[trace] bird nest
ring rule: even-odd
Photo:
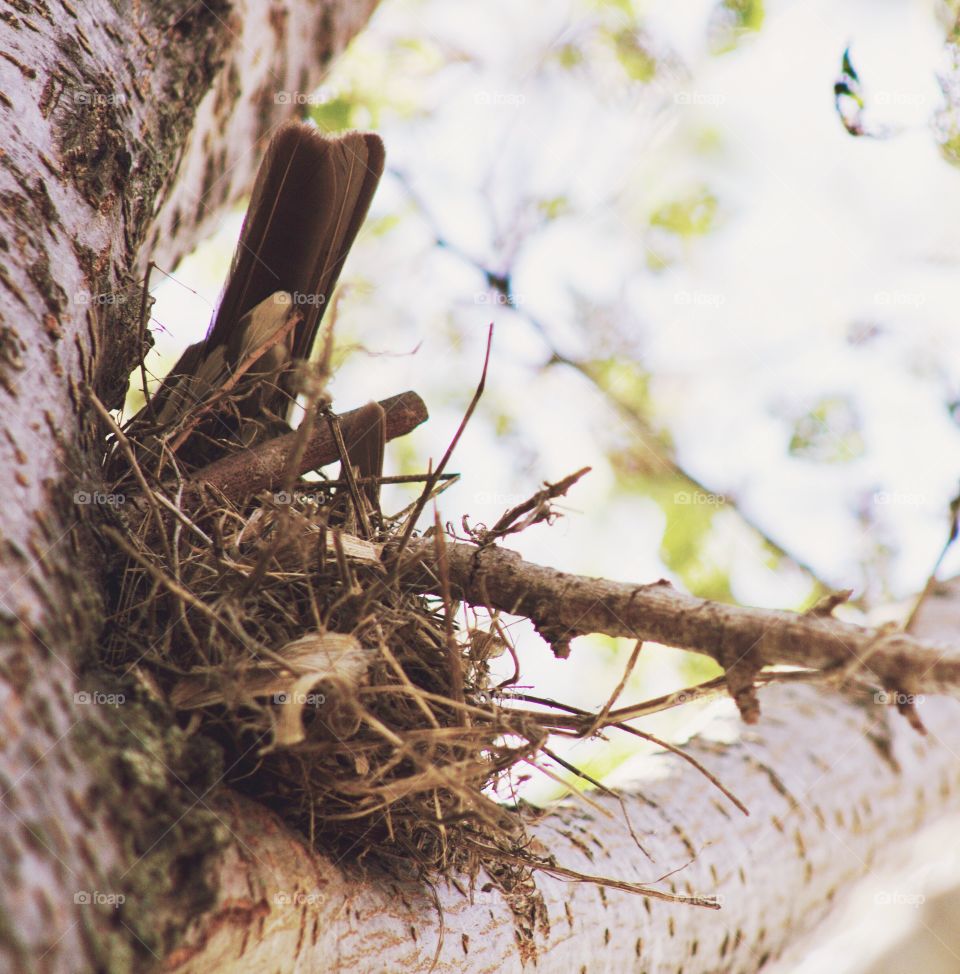
[[[225,784],[253,796],[297,829],[320,851],[426,876],[485,873],[510,903],[525,940],[543,918],[543,907],[531,877],[536,870],[665,899],[715,906],[707,900],[565,869],[529,836],[524,803],[495,801],[495,793],[512,795],[515,766],[544,755],[577,774],[547,746],[551,732],[585,736],[597,727],[592,713],[519,695],[544,707],[535,711],[505,704],[491,676],[490,660],[508,650],[516,663],[511,685],[520,681],[520,663],[496,615],[455,601],[445,570],[445,534],[437,514],[431,536],[433,569],[402,555],[424,510],[444,486],[440,476],[460,432],[413,506],[389,517],[363,499],[378,496],[343,463],[345,481],[304,482],[289,463],[308,470],[316,453],[307,422],[296,433],[210,465],[199,476],[168,458],[149,474],[142,460],[158,443],[151,432],[139,442],[113,425],[114,443],[107,466],[112,483],[131,497],[123,527],[105,527],[121,556],[111,586],[113,604],[106,639],[107,658],[116,666],[148,669],[183,725],[216,741],[224,754]],[[582,470],[506,514],[491,531],[472,531],[473,540],[484,544],[551,516],[550,502],[584,474]],[[237,493],[235,471],[255,467],[270,450],[287,458],[281,488]],[[401,412],[411,393],[367,408],[389,415]],[[346,460],[335,416],[325,413],[341,456]],[[296,441],[278,453],[277,443]]]
[[[521,816],[491,798],[490,789],[519,762],[533,757],[546,741],[547,731],[528,716],[501,706],[491,682],[489,659],[506,648],[496,622],[483,629],[463,626],[459,605],[447,596],[426,594],[421,571],[396,556],[410,532],[412,511],[372,519],[371,537],[363,537],[343,484],[297,482],[290,490],[265,492],[237,503],[210,486],[184,491],[183,482],[151,483],[137,467],[138,444],[127,440],[110,461],[115,480],[145,487],[134,506],[140,513],[121,531],[108,528],[123,557],[112,587],[115,602],[106,639],[108,657],[115,665],[147,667],[181,718],[221,744],[228,770],[226,782],[275,810],[319,849],[419,867],[426,873],[473,871],[498,848],[515,857],[525,844]],[[443,488],[435,476],[429,486],[430,497]]]

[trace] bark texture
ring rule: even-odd
[[[310,852],[263,809],[222,791],[213,748],[175,726],[145,674],[123,681],[86,672],[102,619],[100,577],[108,556],[97,532],[121,501],[98,495],[97,439],[83,387],[86,382],[108,406],[117,404],[139,347],[140,273],[150,255],[169,266],[249,184],[259,156],[251,147],[319,81],[330,57],[367,18],[374,0],[110,4],[40,0],[14,4],[0,20],[0,396],[3,408],[0,532],[0,659],[2,824],[0,970],[50,972],[89,970],[427,970],[438,955],[438,970],[518,970],[539,955],[539,970],[751,971],[827,907],[833,895],[891,842],[955,802],[960,775],[950,747],[958,706],[951,699],[926,703],[921,712],[933,734],[924,740],[886,709],[799,687],[764,690],[768,719],[729,749],[702,742],[695,750],[753,809],[747,821],[688,767],[663,759],[668,774],[626,796],[628,812],[653,862],[628,838],[617,803],[559,807],[538,826],[539,841],[564,865],[645,882],[694,859],[668,883],[725,898],[720,915],[539,877],[540,900],[479,890],[471,902],[450,884],[437,889],[443,926],[429,887],[350,872]],[[546,603],[526,604],[521,583],[503,590],[504,607],[530,612],[559,644],[624,596],[630,633],[671,641],[655,586],[639,622],[628,611],[644,589],[595,593],[583,616],[550,615]],[[809,633],[791,617],[750,617],[766,653],[782,645],[800,662]],[[721,660],[730,660],[722,626],[691,633],[690,643],[721,639]],[[728,611],[688,602],[692,621]]]
[[[140,273],[150,255],[166,263],[189,250],[219,212],[247,189],[258,158],[255,138],[298,109],[293,91],[307,91],[320,81],[329,59],[367,19],[375,0],[174,3],[161,0],[130,5],[42,0],[10,6],[0,20],[0,394],[4,430],[0,440],[0,628],[0,689],[4,726],[0,756],[2,811],[0,970],[73,972],[87,968],[143,969],[144,959],[162,953],[167,928],[205,896],[198,876],[205,854],[219,842],[217,820],[202,810],[206,773],[191,741],[155,731],[149,690],[136,702],[127,691],[122,709],[104,681],[86,692],[80,674],[101,625],[100,574],[106,559],[96,526],[115,515],[100,489],[94,421],[82,389],[87,382],[109,406],[119,403],[139,347]],[[115,900],[138,886],[147,892],[140,916],[123,916]]]
[[[960,631],[931,640],[896,628],[870,629],[836,619],[828,611],[800,613],[736,606],[700,599],[677,590],[666,580],[639,585],[569,574],[523,560],[518,553],[495,545],[483,548],[461,543],[447,545],[446,554],[451,587],[459,599],[530,618],[561,658],[569,654],[571,639],[591,633],[659,642],[713,657],[731,675],[743,670],[745,683],[763,666],[786,665],[828,672],[847,669],[851,675],[864,674],[897,694],[939,693],[960,694]],[[423,586],[439,593],[439,572],[433,540],[415,540],[403,555],[423,564]],[[930,594],[930,607],[950,600],[951,588],[936,585]]]
[[[888,708],[859,706],[830,691],[780,686],[763,691],[766,716],[758,731],[747,731],[730,747],[701,741],[691,751],[746,802],[752,814],[746,819],[690,766],[668,757],[653,760],[661,775],[637,783],[624,797],[626,813],[651,860],[634,844],[617,801],[593,795],[603,811],[570,802],[554,809],[535,830],[539,842],[562,866],[644,884],[683,866],[660,886],[671,891],[719,895],[721,911],[647,900],[629,894],[538,875],[544,910],[530,937],[520,936],[511,907],[499,892],[477,889],[471,899],[449,882],[436,887],[443,923],[429,889],[348,870],[310,853],[261,810],[232,797],[215,809],[237,838],[218,863],[218,903],[197,920],[168,966],[180,974],[262,971],[282,957],[287,971],[452,972],[644,972],[648,974],[750,974],[822,920],[844,888],[882,859],[886,849],[958,803],[960,771],[954,752],[960,703],[940,698],[921,707],[931,735],[924,739]]]
[[[774,686],[761,690],[765,717],[757,728],[744,727],[732,713],[727,724],[740,734],[730,746],[701,738],[688,749],[750,808],[747,819],[691,766],[667,755],[648,760],[646,775],[624,789],[623,802],[592,794],[599,809],[571,801],[553,808],[534,829],[541,853],[552,853],[559,864],[586,873],[646,884],[679,868],[660,885],[671,892],[718,895],[720,912],[661,902],[538,874],[539,903],[519,897],[511,903],[481,881],[471,897],[465,877],[431,889],[342,868],[301,846],[266,811],[225,795],[215,810],[238,840],[226,848],[216,867],[217,903],[194,923],[169,965],[178,972],[257,971],[278,955],[289,959],[289,970],[487,972],[643,972],[647,974],[749,974],[816,927],[846,888],[889,855],[892,846],[958,805],[960,766],[956,758],[960,701],[942,697],[917,701],[928,734],[920,735],[895,710],[872,695],[852,698],[822,687]],[[960,579],[942,585],[916,618],[916,636],[931,643],[955,641],[960,625]],[[625,824],[625,814],[645,851],[639,849]]]

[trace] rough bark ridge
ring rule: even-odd
[[[180,950],[167,963],[178,974],[261,972],[282,956],[289,970],[358,971],[460,972],[643,972],[647,974],[751,974],[823,919],[843,889],[883,859],[883,850],[957,805],[960,769],[949,743],[960,712],[957,700],[937,699],[921,708],[931,736],[923,739],[889,708],[859,706],[828,690],[778,686],[762,691],[765,716],[758,730],[746,730],[735,745],[695,744],[689,750],[736,791],[752,812],[747,820],[689,766],[665,755],[658,759],[663,775],[637,782],[624,796],[625,811],[650,860],[637,848],[624,823],[624,810],[610,798],[592,795],[599,808],[569,802],[554,809],[535,830],[541,853],[554,853],[559,864],[593,874],[646,883],[681,867],[660,886],[674,892],[716,893],[723,907],[717,912],[643,899],[629,894],[537,875],[547,914],[535,931],[536,968],[529,965],[533,943],[517,939],[515,919],[500,893],[479,888],[469,897],[453,881],[437,887],[435,902],[422,885],[403,885],[374,876],[362,881],[300,845],[268,813],[236,797],[215,806],[238,840],[225,849],[218,865],[216,903],[192,925]]]
[[[0,387],[3,406],[0,595],[3,691],[0,969],[17,971],[140,970],[160,961],[173,970],[258,969],[427,970],[439,947],[440,970],[518,970],[532,944],[516,942],[512,913],[500,897],[482,891],[472,906],[451,886],[437,892],[446,912],[442,945],[433,902],[421,887],[384,887],[343,877],[335,865],[310,853],[261,808],[213,791],[221,777],[209,746],[176,730],[146,679],[84,690],[78,676],[100,625],[98,524],[114,511],[96,491],[96,443],[81,384],[86,381],[107,403],[116,403],[138,347],[139,274],[150,249],[165,264],[186,251],[224,205],[247,188],[258,157],[250,148],[320,78],[325,61],[368,16],[374,0],[172,3],[154,0],[125,8],[99,0],[75,7],[65,0],[14,4],[0,19],[0,113],[5,135],[0,161]],[[698,856],[672,883],[725,896],[722,914],[665,906],[541,877],[548,924],[540,927],[541,970],[751,970],[777,949],[887,843],[952,804],[959,783],[955,759],[937,740],[956,726],[956,702],[940,700],[921,711],[933,734],[926,742],[882,708],[859,707],[805,688],[767,689],[767,721],[729,750],[699,744],[700,756],[751,804],[755,815],[746,823],[685,767],[626,802],[654,864],[637,876],[643,855],[625,838],[618,805],[602,800],[613,818],[579,807],[560,809],[539,828],[540,842],[562,862],[590,872],[647,880]],[[563,623],[581,632],[583,618]],[[790,645],[800,653],[803,632]]]
[[[76,696],[79,670],[101,624],[98,570],[104,561],[95,526],[112,512],[97,491],[96,446],[81,383],[87,382],[110,404],[118,404],[138,349],[139,275],[149,255],[144,241],[155,241],[157,259],[168,262],[189,249],[219,211],[247,189],[257,160],[254,139],[296,110],[296,95],[317,84],[329,59],[367,19],[375,0],[174,3],[155,0],[126,7],[101,0],[75,5],[63,0],[12,5],[0,20],[0,118],[4,135],[0,163],[0,397],[2,401],[0,605],[4,731],[2,745],[3,922],[0,928],[0,969],[74,971],[98,963],[118,970],[138,967],[162,944],[148,918],[179,883],[187,898],[203,852],[216,845],[217,821],[200,808],[207,784],[194,747],[186,740],[159,739],[152,729],[150,693],[120,709],[104,704],[108,696]],[[139,885],[146,892],[121,921],[113,899]],[[140,855],[172,839],[182,844],[173,862],[156,853],[148,864]],[[148,830],[138,815],[154,815]]]

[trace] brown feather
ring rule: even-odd
[[[329,137],[303,122],[284,123],[273,135],[257,175],[247,213],[219,306],[205,340],[187,349],[155,395],[152,416],[167,426],[218,386],[282,324],[280,311],[265,299],[284,291],[293,296],[293,309],[304,315],[291,338],[269,350],[248,372],[244,383],[261,380],[264,387],[244,397],[239,413],[256,423],[286,416],[292,396],[291,374],[286,367],[292,359],[307,358],[347,255],[365,216],[384,167],[384,144],[376,134],[353,132]],[[203,429],[209,436],[230,435],[233,426],[225,418],[211,417]],[[145,408],[131,422],[131,429],[151,419]],[[194,462],[213,460],[208,442]]]
[[[258,303],[278,290],[293,294],[295,306],[305,317],[297,329],[290,349],[293,359],[308,357],[321,320],[351,246],[362,223],[383,170],[384,152],[380,138],[374,134],[352,132],[339,137],[326,137],[310,125],[290,121],[274,134],[257,176],[248,212],[221,301],[205,342],[207,351],[228,343],[239,320]],[[282,391],[271,398],[274,411],[285,415],[284,393],[291,393],[288,377],[281,381]]]

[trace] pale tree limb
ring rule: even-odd
[[[658,774],[627,789],[625,809],[653,864],[637,849],[617,800],[594,794],[593,807],[571,802],[554,807],[534,829],[539,851],[554,854],[559,865],[633,881],[649,881],[682,867],[660,886],[680,892],[717,893],[723,908],[718,912],[645,900],[627,894],[537,875],[547,919],[528,940],[517,939],[513,915],[498,891],[477,888],[472,903],[450,882],[435,889],[443,915],[442,933],[432,892],[426,887],[346,870],[302,847],[263,810],[229,796],[216,809],[237,839],[218,861],[218,903],[196,920],[168,967],[171,971],[239,974],[261,970],[282,956],[304,970],[439,972],[611,972],[751,974],[823,918],[839,894],[885,856],[892,845],[956,806],[960,792],[960,761],[954,747],[960,704],[945,698],[920,703],[929,736],[919,736],[889,708],[809,686],[773,686],[763,691],[766,719],[730,746],[694,742],[690,751],[724,781],[733,782],[752,813],[745,819],[708,788],[696,770],[668,756],[650,759]],[[919,630],[933,638],[949,638],[960,629],[960,587],[955,583],[949,629],[939,620]]]
[[[4,729],[0,744],[0,832],[4,837],[0,935],[0,970],[73,973],[88,969],[141,969],[163,938],[164,916],[195,909],[181,890],[165,901],[163,890],[199,869],[212,841],[184,789],[198,765],[178,762],[168,738],[149,742],[167,757],[147,782],[135,766],[149,723],[132,735],[129,713],[99,706],[81,684],[80,670],[93,658],[104,615],[102,579],[108,546],[96,529],[116,513],[100,490],[102,441],[81,384],[87,382],[109,407],[118,406],[140,352],[141,270],[152,255],[166,264],[192,247],[220,213],[246,190],[258,160],[253,138],[301,109],[273,93],[318,84],[332,56],[369,15],[375,0],[305,0],[112,3],[104,0],[9,5],[0,23],[0,132],[0,238],[4,243],[0,272],[0,495],[5,499],[0,514],[0,684]],[[115,896],[119,877],[158,894],[146,909],[155,937],[131,934],[141,921],[98,895]],[[164,834],[168,845],[187,841],[163,868],[147,877],[140,854]],[[145,822],[160,813],[166,822],[150,840]]]

